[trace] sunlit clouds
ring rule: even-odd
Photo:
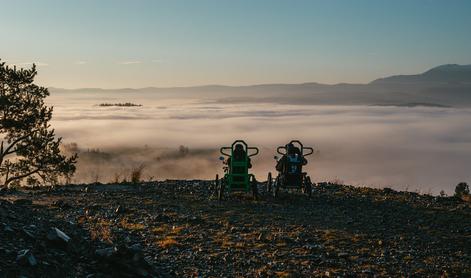
[[[143,62],[139,61],[135,60],[137,61],[125,61],[117,62],[117,64],[122,65],[128,65],[143,64],[141,63]]]

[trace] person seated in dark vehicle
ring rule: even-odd
[[[288,144],[286,147],[287,152],[277,163],[276,170],[283,174],[288,181],[292,180],[301,175],[302,171],[302,166],[306,165],[307,161],[301,153],[300,149],[296,147],[292,144]]]

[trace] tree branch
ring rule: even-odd
[[[21,175],[15,176],[7,179],[4,185],[6,186],[13,181],[20,179],[22,179],[29,176],[39,172],[42,169],[38,168],[34,170],[27,173],[25,173]]]
[[[31,131],[31,132],[24,136],[20,137],[16,139],[6,148],[4,152],[0,154],[2,157],[13,153],[16,151],[11,151],[11,150],[16,144],[32,135],[37,131]]]
[[[3,139],[0,145],[0,166],[2,165],[4,157],[3,152],[4,146],[4,142]]]

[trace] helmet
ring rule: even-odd
[[[295,152],[295,146],[291,143],[290,143],[286,145],[286,149],[288,154],[295,154],[296,150]]]

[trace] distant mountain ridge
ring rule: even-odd
[[[448,64],[435,67],[421,74],[411,75],[399,75],[382,78],[373,81],[369,84],[380,84],[421,83],[471,83],[471,65]]]
[[[105,89],[103,88],[86,88],[68,89],[53,87],[48,88],[55,91],[124,91],[137,91],[160,90],[176,90],[199,89],[216,89],[239,88],[275,87],[290,87],[294,86],[307,87],[329,87],[334,86],[338,87],[347,86],[358,86],[374,84],[390,84],[394,83],[398,84],[417,83],[471,83],[471,64],[467,65],[451,64],[444,64],[430,69],[420,74],[408,75],[395,75],[376,79],[367,84],[353,83],[348,83],[326,84],[315,82],[293,83],[270,83],[264,84],[242,85],[237,86],[231,85],[225,85],[213,84],[193,86],[163,87],[128,88]]]
[[[177,87],[161,88],[151,87],[136,89],[129,88],[117,89],[98,89],[88,88],[71,90],[54,88],[50,88],[52,94],[68,93],[111,95],[116,94],[145,95],[160,98],[189,98],[228,103],[271,103],[294,104],[329,105],[384,105],[412,107],[418,106],[441,107],[471,107],[471,65],[464,65],[448,64],[433,68],[420,74],[412,75],[398,75],[377,79],[367,84],[352,84],[342,83],[331,85],[312,82],[296,84],[264,84],[240,86],[211,85],[187,87]]]

